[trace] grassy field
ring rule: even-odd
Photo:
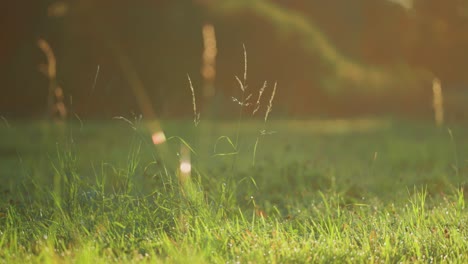
[[[136,120],[73,122],[59,125],[43,122],[0,122],[0,263],[40,262],[45,263],[107,263],[111,262],[226,263],[360,263],[468,262],[468,213],[465,207],[468,170],[468,127],[453,125],[449,128],[436,128],[433,124],[386,120],[269,121],[264,128],[263,122],[242,122],[239,129],[236,122],[201,122],[197,128],[189,121],[163,121],[162,125],[168,138],[164,151],[154,146],[146,123]],[[189,180],[181,180],[177,164],[182,146],[191,147],[192,172]]]

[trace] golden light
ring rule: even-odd
[[[191,162],[190,151],[188,147],[182,144],[180,150],[180,157],[179,170],[180,174],[179,175],[179,179],[181,182],[185,182],[190,178],[192,169]]]
[[[204,47],[203,56],[202,55],[203,62],[201,72],[205,82],[204,90],[203,92],[205,97],[210,97],[214,95],[214,88],[213,84],[216,76],[216,66],[217,46],[215,30],[214,26],[211,24],[205,24],[202,29]]]
[[[163,131],[159,131],[154,133],[153,132],[152,139],[153,143],[156,145],[158,145],[163,143],[167,140],[166,139],[165,135]]]
[[[438,78],[434,78],[432,87],[433,91],[433,100],[434,116],[437,127],[443,125],[444,121],[444,112],[443,101],[442,88],[440,80]]]
[[[49,80],[48,103],[48,108],[50,116],[53,117],[57,114],[60,119],[63,120],[66,118],[67,112],[66,107],[64,101],[64,96],[63,89],[57,84],[56,75],[56,59],[52,48],[49,44],[45,39],[40,38],[37,43],[38,46],[46,57],[47,63],[46,65],[40,65],[39,70],[46,75]]]
[[[190,174],[191,172],[191,165],[190,161],[182,161],[180,164],[180,169],[181,173],[186,174]]]
[[[53,17],[61,17],[65,16],[68,13],[69,9],[69,5],[65,2],[59,1],[52,4],[48,7],[48,16]]]
[[[56,75],[56,59],[51,47],[47,41],[43,39],[39,39],[37,43],[39,47],[42,51],[46,57],[47,61],[46,72],[45,70],[46,76],[50,79],[55,79]]]

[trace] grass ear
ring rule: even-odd
[[[192,95],[192,101],[194,117],[194,120],[193,120],[195,127],[198,126],[198,125],[200,121],[200,114],[201,113],[197,112],[197,108],[195,94],[194,88],[192,82],[192,81],[189,75],[187,73],[187,76]]]

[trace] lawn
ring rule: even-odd
[[[196,128],[191,121],[161,121],[168,141],[155,147],[151,139],[151,122],[132,119],[115,119],[106,121],[70,121],[65,124],[54,124],[46,121],[0,122],[0,263],[42,262],[51,263],[167,262],[172,263],[257,263],[404,262],[468,262],[468,216],[465,193],[468,170],[468,127],[455,124],[437,128],[432,123],[373,119],[304,121],[299,120],[247,121],[201,122]],[[191,176],[183,178],[177,162],[190,152]]]

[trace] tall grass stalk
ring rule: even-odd
[[[196,100],[194,88],[190,77],[187,73],[187,76],[189,83],[190,88],[192,96],[192,101],[194,117],[194,120],[193,120],[195,127],[197,127],[200,121],[200,114],[197,110]]]
[[[259,132],[256,139],[253,150],[253,156],[252,165],[255,166],[255,162],[257,151],[258,145],[261,137],[274,132],[268,132],[266,129],[266,125],[269,115],[272,110],[274,97],[275,97],[277,86],[277,82],[275,82],[270,98],[269,103],[265,112],[263,127]],[[266,87],[266,82],[265,82],[263,87],[261,88],[259,93],[259,97],[257,101],[257,106],[259,103],[260,99],[263,92]],[[254,110],[253,115],[258,110],[258,106]]]
[[[448,130],[448,132],[450,137],[453,153],[455,164],[453,165],[452,166],[454,170],[457,177],[458,179],[459,175],[459,161],[457,147],[452,131],[449,127]]]
[[[243,45],[244,57],[244,65],[243,80],[242,80],[237,76],[235,76],[241,91],[241,100],[239,100],[233,97],[234,102],[236,102],[240,105],[239,114],[237,122],[236,136],[235,141],[235,147],[236,151],[239,151],[239,141],[240,127],[243,113],[245,105],[246,106],[248,106],[248,102],[247,102],[251,95],[250,95],[246,97],[246,91],[248,87],[247,84],[247,66],[248,68],[247,51],[244,43]]]

